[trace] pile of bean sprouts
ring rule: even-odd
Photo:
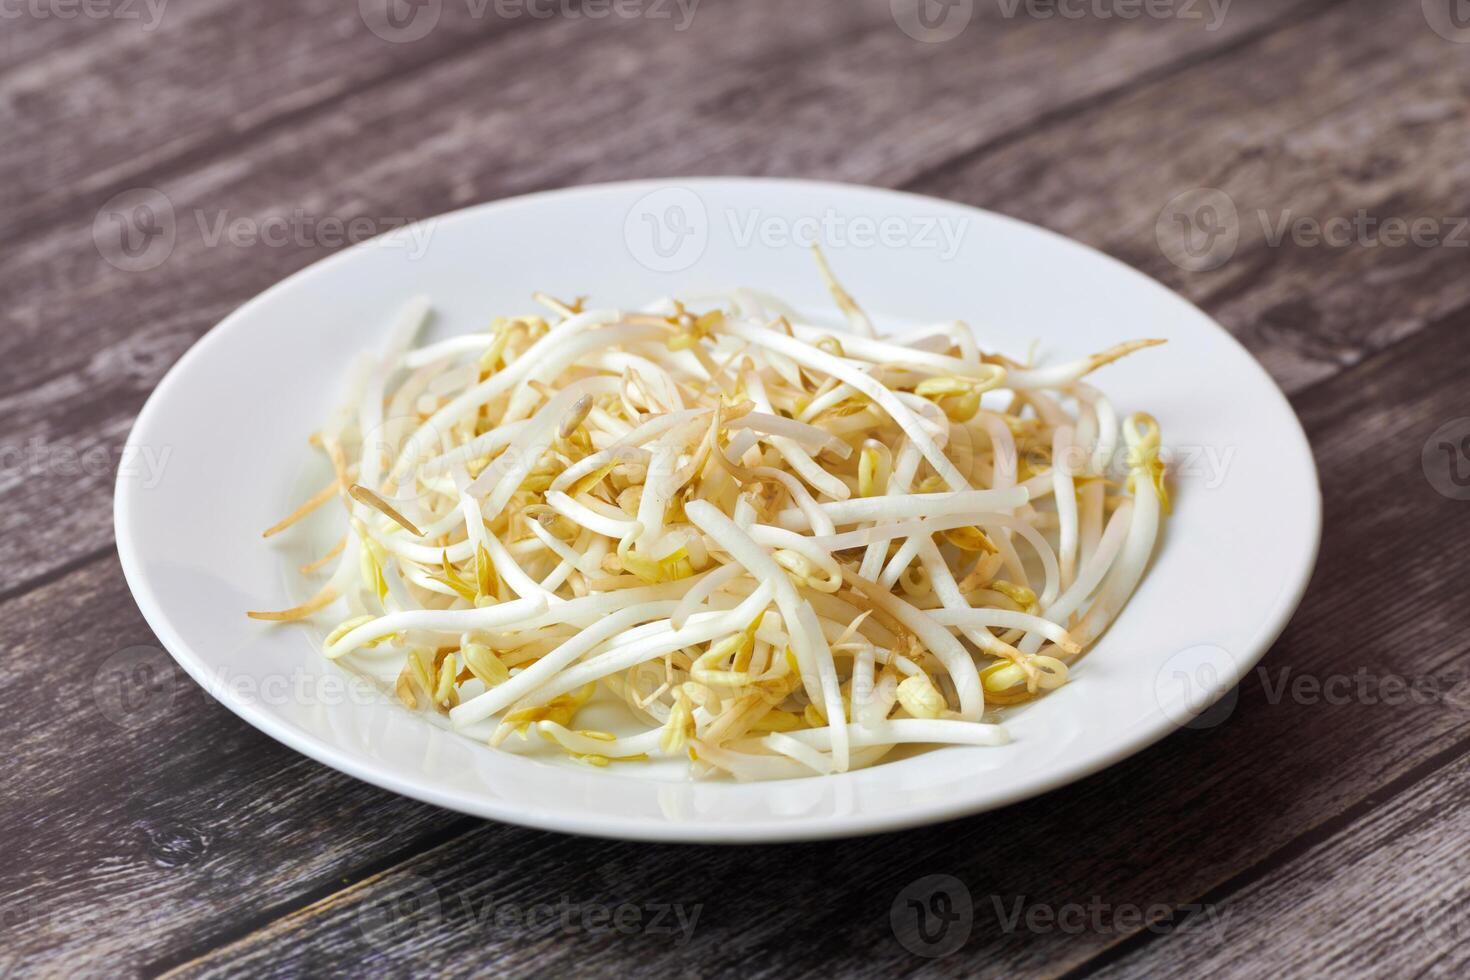
[[[541,313],[496,319],[487,331],[413,348],[431,312],[425,299],[405,308],[380,353],[362,355],[351,369],[347,396],[311,441],[332,463],[333,481],[265,535],[277,534],[333,499],[344,505],[344,537],[302,573],[328,578],[306,604],[251,617],[286,622],[346,609],[323,645],[326,658],[372,654],[398,665],[395,694],[408,709],[444,713],[455,728],[491,723],[490,745],[510,748],[537,735],[589,766],[686,755],[695,775],[763,779],[841,772],[872,765],[901,744],[998,746],[1009,739],[994,709],[1030,701],[1066,683],[1070,665],[1116,618],[1145,572],[1166,506],[1158,425],[1146,414],[1119,420],[1107,397],[1081,380],[1097,368],[1155,341],[1137,341],[1054,366],[1031,366],[981,348],[966,323],[913,324],[882,337],[818,255],[818,265],[847,326],[814,324],[775,298],[744,289],[689,305],[665,299],[632,313],[535,296]],[[578,728],[577,715],[596,696],[621,702],[642,725],[633,735]]]

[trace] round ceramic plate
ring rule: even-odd
[[[1222,329],[1183,299],[1108,257],[1039,228],[955,203],[855,186],[747,178],[595,186],[535,195],[464,210],[346,250],[299,273],[254,299],[209,332],[166,376],[137,419],[128,447],[163,466],[125,468],[116,492],[116,536],[127,581],[151,627],[178,663],[216,698],[270,736],[334,768],[399,793],[482,817],[567,832],[662,841],[747,842],[818,838],[893,830],[998,807],[1074,781],[1135,753],[1196,716],[1234,686],[1279,635],[1308,583],[1319,540],[1320,498],[1311,450],[1286,400],[1260,366]],[[398,307],[416,293],[434,301],[433,337],[483,329],[493,314],[524,312],[535,289],[615,307],[745,285],[778,293],[806,311],[830,306],[807,249],[821,242],[841,279],[881,324],[963,318],[987,347],[1024,358],[1034,341],[1043,360],[1086,354],[1141,335],[1170,341],[1105,368],[1092,378],[1123,413],[1146,409],[1161,421],[1175,505],[1148,575],[1115,625],[1075,668],[1072,683],[1006,719],[1014,741],[1003,748],[951,747],[914,752],[859,772],[770,783],[692,780],[683,766],[594,768],[499,752],[410,713],[317,653],[323,626],[274,626],[246,619],[246,609],[290,607],[313,590],[294,569],[334,535],[311,524],[265,543],[259,534],[325,480],[306,442],[331,407],[350,354],[379,345]],[[1229,699],[1203,717],[1218,721]]]

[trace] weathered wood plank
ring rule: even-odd
[[[135,608],[114,555],[4,605],[6,641],[0,648],[0,703],[6,704],[6,774],[0,799],[0,919],[4,924],[0,972],[57,976],[116,976],[136,973],[153,959],[189,955],[205,937],[246,927],[309,893],[338,888],[342,879],[464,823],[457,815],[395,797],[309,761],[240,722],[172,664]]]
[[[324,219],[366,219],[375,227],[533,188],[628,176],[717,171],[796,172],[878,183],[901,183],[937,161],[1008,134],[1032,120],[1254,33],[1320,3],[1238,4],[1217,33],[1196,22],[1006,20],[986,4],[987,18],[947,44],[920,44],[897,29],[885,2],[851,11],[846,1],[794,6],[763,2],[702,7],[692,27],[680,33],[667,21],[558,19],[438,61],[404,85],[390,84],[342,95],[321,113],[309,112],[157,182],[177,220],[178,243],[156,269],[109,264],[93,240],[93,216],[14,244],[0,303],[0,410],[10,422],[5,445],[23,461],[0,476],[0,590],[106,546],[110,469],[129,421],[163,372],[204,330],[249,296],[334,249],[314,230],[281,246],[238,247],[209,238],[220,221],[261,223],[301,212],[313,229]],[[1056,67],[1038,84],[1006,84],[1026,71],[1037,48],[1044,46]],[[548,66],[575,65],[548,82]]]
[[[151,0],[151,7],[138,0],[95,0],[88,10],[79,3],[47,3],[40,0],[8,3],[0,14],[0,75],[0,106],[4,103],[5,75],[18,67],[88,41],[95,41],[99,35],[112,34],[118,43],[125,43],[132,34],[155,29],[161,20],[160,0]]]
[[[422,5],[402,32],[368,14],[387,0],[371,0],[362,6],[322,0],[282,7],[213,3],[197,7],[163,7],[153,25],[140,1],[138,22],[94,19],[85,40],[14,71],[6,81],[21,112],[0,118],[13,131],[6,185],[0,188],[0,234],[10,234],[106,189],[121,190],[183,160],[232,151],[245,138],[279,120],[446,58],[517,26],[581,21],[589,37],[604,34],[618,22],[730,61],[760,60],[781,50],[796,58],[854,32],[881,40],[872,50],[902,81],[882,99],[924,99],[929,90],[899,72],[924,67],[923,51],[901,33],[887,1],[779,5],[768,0],[735,5],[635,2],[625,6],[640,16],[594,20],[582,13],[580,1],[515,3],[469,0]],[[1149,25],[1064,25],[1076,46],[1085,39],[1101,49],[1071,65],[1051,84],[998,98],[997,115],[1050,109],[1071,98],[1101,90],[1175,57],[1212,47],[1281,14],[1270,5],[1257,3],[1216,18]],[[999,6],[981,5],[976,19],[952,45],[970,44],[999,25],[1012,35],[1060,33],[1051,25],[1024,16],[1006,21]],[[776,95],[780,108],[824,120],[830,108],[858,109],[862,104],[809,99],[796,88]],[[736,81],[734,98],[753,109],[766,97]],[[499,86],[484,86],[487,58],[474,55],[485,99],[494,100]],[[927,65],[956,66],[958,51]],[[768,24],[778,16],[783,37],[774,38]],[[959,127],[949,137],[963,141],[968,135]]]
[[[1143,86],[1063,126],[1047,127],[936,176],[924,189],[1035,221],[1087,241],[1172,286],[1204,307],[1249,346],[1289,391],[1319,380],[1470,302],[1463,261],[1470,252],[1470,197],[1464,183],[1470,139],[1470,50],[1431,31],[1421,5],[1356,1],[1284,29],[1260,44],[1156,85]],[[1188,225],[1179,226],[1165,208],[1191,191],[1180,204]],[[1197,259],[1180,250],[1187,230],[1198,253]]]
[[[1470,968],[1470,860],[1464,845],[1470,837],[1470,812],[1463,804],[1470,791],[1470,759],[1461,758],[1247,887],[1211,904],[1225,942],[1205,941],[1203,936],[1172,935],[1159,938],[1094,975],[1100,977],[1208,976],[1225,977],[1259,976],[1264,969],[1278,975],[1329,975],[1341,977],[1463,977]]]
[[[631,956],[659,973],[744,974],[767,964],[782,975],[888,975],[913,969],[937,975],[1045,976],[1076,968],[1143,927],[1142,913],[1162,904],[1190,935],[1210,928],[1208,916],[1189,918],[1186,907],[1340,814],[1372,810],[1383,787],[1417,775],[1425,759],[1470,745],[1470,715],[1462,709],[1470,650],[1457,638],[1470,632],[1470,611],[1460,599],[1459,555],[1444,547],[1445,531],[1466,506],[1439,494],[1421,472],[1420,447],[1438,426],[1465,410],[1458,381],[1470,367],[1470,348],[1445,342],[1470,326],[1470,315],[1460,315],[1305,392],[1296,403],[1319,452],[1329,532],[1309,598],[1284,636],[1223,711],[1103,774],[1031,802],[949,825],[866,840],[760,849],[662,848],[588,841],[486,825],[189,964],[184,974],[209,976],[266,966],[312,972],[373,957],[374,968],[426,967],[460,976],[483,970],[610,973]],[[895,938],[888,915],[906,885],[929,874],[950,874],[965,885],[973,902],[972,928],[961,951],[929,963]],[[703,903],[691,942],[679,945],[667,934],[595,935],[554,924],[495,925],[498,907],[524,917],[535,905],[562,902],[585,909],[629,903]],[[417,918],[402,896],[427,887],[437,903]],[[1399,705],[1395,676],[1436,695]],[[1361,670],[1370,692],[1341,698],[1335,676],[1355,684]],[[404,913],[397,933],[375,931],[391,907]],[[1297,687],[1300,676],[1326,685],[1326,695]],[[1335,948],[1352,944],[1354,932],[1323,938]],[[1398,915],[1412,891],[1392,896]],[[1313,874],[1331,875],[1330,859]]]
[[[1385,782],[1409,779],[1428,754],[1451,751],[1468,732],[1448,707],[1273,703],[1257,677],[1244,686],[1234,717],[1221,729],[1183,734],[1108,775],[1004,813],[899,838],[754,852],[654,849],[579,841],[486,825],[402,866],[430,880],[441,904],[433,931],[380,948],[375,908],[412,881],[401,873],[367,880],[186,969],[418,967],[458,956],[460,968],[610,973],[636,954],[656,968],[791,974],[906,970],[927,965],[893,939],[887,913],[901,886],[927,872],[956,874],[975,898],[975,931],[962,951],[927,966],[947,976],[979,968],[1035,974],[1077,965],[1130,932],[1004,933],[991,897],[1056,908],[1098,896],[1115,907],[1208,898],[1330,816],[1364,810]],[[1454,212],[1462,117],[1434,121],[1434,73],[1410,19],[1357,5],[1357,29],[1332,15],[1271,40],[1139,92],[1067,123],[919,183],[1081,235],[1168,280],[1225,317],[1295,387],[1352,363],[1466,301],[1441,252],[1260,248],[1244,237],[1234,260],[1214,275],[1174,269],[1157,252],[1142,160],[1185,155],[1183,129],[1202,113],[1238,113],[1263,147],[1307,148],[1227,187],[1241,206],[1290,207],[1324,218],[1365,201],[1399,215]],[[303,797],[348,795],[361,853],[410,853],[451,819],[349,782],[267,743],[203,698],[149,750],[79,724],[74,701],[47,739],[26,739],[20,750],[76,781],[44,784],[63,805],[68,793],[127,794],[135,813],[211,830],[203,860],[192,835],[157,829],[131,852],[116,843],[132,823],[92,831],[86,808],[65,810],[85,846],[60,879],[75,898],[98,898],[87,935],[55,926],[76,913],[36,871],[22,871],[21,914],[28,950],[58,940],[84,966],[89,942],[106,951],[135,941],[140,902],[162,926],[130,964],[173,965],[239,933],[211,908],[234,904],[259,881],[268,896],[245,913],[258,921],[359,873],[354,860],[320,844],[339,828]],[[1436,638],[1464,633],[1441,531],[1459,512],[1425,496],[1417,450],[1438,422],[1465,411],[1452,395],[1467,364],[1433,348],[1470,325],[1457,320],[1370,361],[1300,399],[1329,486],[1329,533],[1322,574],[1299,620],[1267,662],[1320,678],[1365,666],[1448,682],[1463,675],[1462,651],[1436,648]],[[195,334],[245,295],[307,260],[307,255],[206,255],[155,285],[101,271],[84,233],[59,245],[49,237],[26,243],[27,255],[74,294],[63,309],[27,313],[54,340],[5,352],[24,363],[1,384],[20,423],[73,449],[113,445],[159,372]],[[573,158],[541,170],[529,155],[454,165],[453,156],[522,117],[472,119],[466,134],[430,147],[427,171],[449,174],[444,185],[407,193],[419,177],[401,160],[356,178],[347,151],[383,145],[345,131],[325,181],[347,182],[341,195],[311,199],[323,215],[390,214],[379,202],[420,201],[428,210],[513,189],[613,175],[715,168],[725,141],[738,144],[731,167],[760,167],[764,157],[744,145],[770,108],[801,108],[798,98],[764,95],[763,80],[792,78],[820,94],[819,79],[855,74],[873,45],[859,31],[814,68],[749,67],[756,81],[690,145],[624,149],[608,161]],[[649,922],[648,903],[702,904],[692,943],[676,946],[680,934],[564,935],[558,925],[495,927],[495,908],[528,909],[564,897],[582,910],[631,902]],[[282,214],[315,177],[278,162],[294,149],[323,154],[275,133],[260,184],[209,165],[190,171],[187,203]],[[50,471],[38,489],[68,506],[26,513],[96,547],[107,540],[110,478],[75,479]],[[1248,168],[1262,152],[1210,141],[1176,173],[1190,187]],[[808,148],[789,136],[765,148],[774,164],[842,173],[827,122]],[[68,606],[39,632],[67,636],[83,610],[99,624],[80,643],[112,643],[127,599]],[[1332,290],[1331,317],[1348,328],[1301,345],[1293,299],[1320,301]],[[228,827],[257,828],[259,802],[279,793],[288,803],[263,812],[267,828],[292,838],[282,852],[263,830],[247,841],[255,856],[227,849]],[[925,154],[895,149],[878,162],[883,181],[911,181]],[[23,859],[39,861],[49,846],[28,823],[0,821]],[[695,89],[687,102],[665,95],[662,106],[705,106],[693,62],[675,61],[670,74]],[[1371,176],[1377,158],[1408,137],[1426,144],[1401,160],[1387,177]],[[1040,861],[1062,827],[1089,828],[1058,862]],[[420,108],[406,96],[357,122],[400,121]],[[1371,590],[1374,581],[1408,581],[1419,590],[1396,604]],[[1288,67],[1296,97],[1266,108],[1263,96]],[[1406,324],[1372,335],[1373,309],[1405,311]],[[1328,65],[1300,70],[1331,44],[1360,77]],[[182,870],[146,866],[155,851],[184,856]],[[55,602],[89,567],[36,594]],[[221,773],[217,753],[189,754],[213,737],[230,751]],[[1388,114],[1394,105],[1432,120],[1417,128]],[[1206,99],[1188,85],[1199,71],[1215,71]],[[1329,930],[1308,951],[1341,948],[1342,934]],[[161,776],[141,763],[176,756],[183,761]],[[33,805],[7,786],[6,813]],[[309,885],[289,881],[292,861],[305,862]],[[594,133],[604,153],[618,146],[606,125]],[[1324,877],[1334,867],[1329,856],[1300,873]],[[1364,621],[1386,648],[1361,648]],[[1333,142],[1363,132],[1362,154]],[[189,869],[219,861],[205,886]],[[1153,125],[1170,108],[1170,92],[1188,108]],[[594,69],[632,57],[626,44]],[[1435,68],[1462,84],[1457,62]],[[146,295],[155,288],[175,293],[170,304]],[[1135,868],[1140,839],[1152,867]],[[667,130],[632,127],[655,141]],[[1392,55],[1421,73],[1384,64]],[[44,570],[51,554],[25,556]],[[33,642],[19,664],[40,659]],[[130,779],[111,779],[131,759]],[[156,803],[179,792],[178,809]]]
[[[530,17],[498,17],[492,4],[443,3],[431,31],[411,43],[391,42],[373,31],[364,12],[376,5],[317,0],[287,4],[243,4],[212,0],[184,5],[150,0],[91,0],[99,14],[63,20],[29,14],[13,21],[31,34],[66,30],[67,45],[51,45],[4,75],[0,115],[7,143],[0,169],[0,234],[9,239],[59,221],[79,222],[114,192],[154,180],[160,172],[231,153],[262,131],[366,87],[382,84],[492,38],[542,23]],[[46,11],[70,0],[26,0]]]

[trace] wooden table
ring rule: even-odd
[[[1062,0],[1061,8],[1025,0],[959,0],[923,31],[904,0],[707,0],[692,12],[663,0],[606,5],[419,0],[386,19],[380,1],[190,2],[32,0],[0,9],[0,241],[5,242],[0,335],[0,580],[6,768],[0,819],[0,969],[51,975],[434,972],[527,975],[1241,975],[1264,970],[1362,975],[1463,975],[1470,955],[1470,760],[1470,604],[1465,601],[1466,449],[1470,364],[1470,31],[1456,30],[1450,0],[1237,0],[1232,4]],[[124,586],[111,534],[112,475],[130,422],[163,372],[208,328],[254,293],[341,246],[326,219],[382,225],[523,192],[608,179],[688,174],[804,175],[908,189],[989,207],[1093,244],[1181,291],[1237,334],[1288,391],[1316,449],[1327,509],[1321,562],[1303,608],[1227,712],[1087,781],[999,812],[896,836],[813,845],[715,849],[598,842],[490,824],[389,795],[301,757],[245,725],[170,668]],[[181,218],[167,259],[104,247],[119,193],[161,191]],[[118,724],[101,665],[132,646],[155,669],[150,725]],[[891,925],[911,896],[943,912],[941,892],[972,910],[929,941]],[[276,227],[299,212],[306,230],[240,243],[218,229]]]

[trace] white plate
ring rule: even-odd
[[[436,805],[517,824],[602,836],[667,841],[738,842],[817,838],[892,830],[994,808],[1071,782],[1135,753],[1194,716],[1248,671],[1283,629],[1309,581],[1320,535],[1320,498],[1311,452],[1290,406],[1262,369],[1227,333],[1183,299],[1114,260],[1036,227],[956,204],[877,189],[796,181],[696,179],[587,187],[498,202],[432,220],[394,242],[362,244],[306,269],[248,303],[212,330],[168,373],[139,416],[116,492],[116,534],[124,572],[145,618],[179,664],[241,717],[285,744],[353,776]],[[334,399],[348,354],[378,343],[394,311],[415,292],[433,297],[436,336],[483,328],[494,313],[524,310],[532,290],[629,306],[665,293],[696,294],[736,285],[758,286],[820,311],[829,306],[804,244],[815,233],[849,289],[877,315],[927,321],[962,317],[976,327],[983,343],[1020,356],[1039,338],[1044,356],[1076,355],[1145,335],[1171,342],[1108,367],[1094,378],[1122,412],[1146,409],[1158,417],[1172,452],[1174,507],[1151,570],[1121,618],[1075,669],[1073,683],[1010,717],[1014,743],[1004,748],[944,747],[853,773],[767,784],[741,784],[642,774],[636,767],[574,768],[500,753],[427,722],[357,685],[316,653],[320,632],[248,621],[245,609],[291,606],[311,591],[292,570],[311,549],[299,540],[272,549],[259,532],[291,509],[316,478],[305,441]],[[165,460],[160,477],[140,461]]]

